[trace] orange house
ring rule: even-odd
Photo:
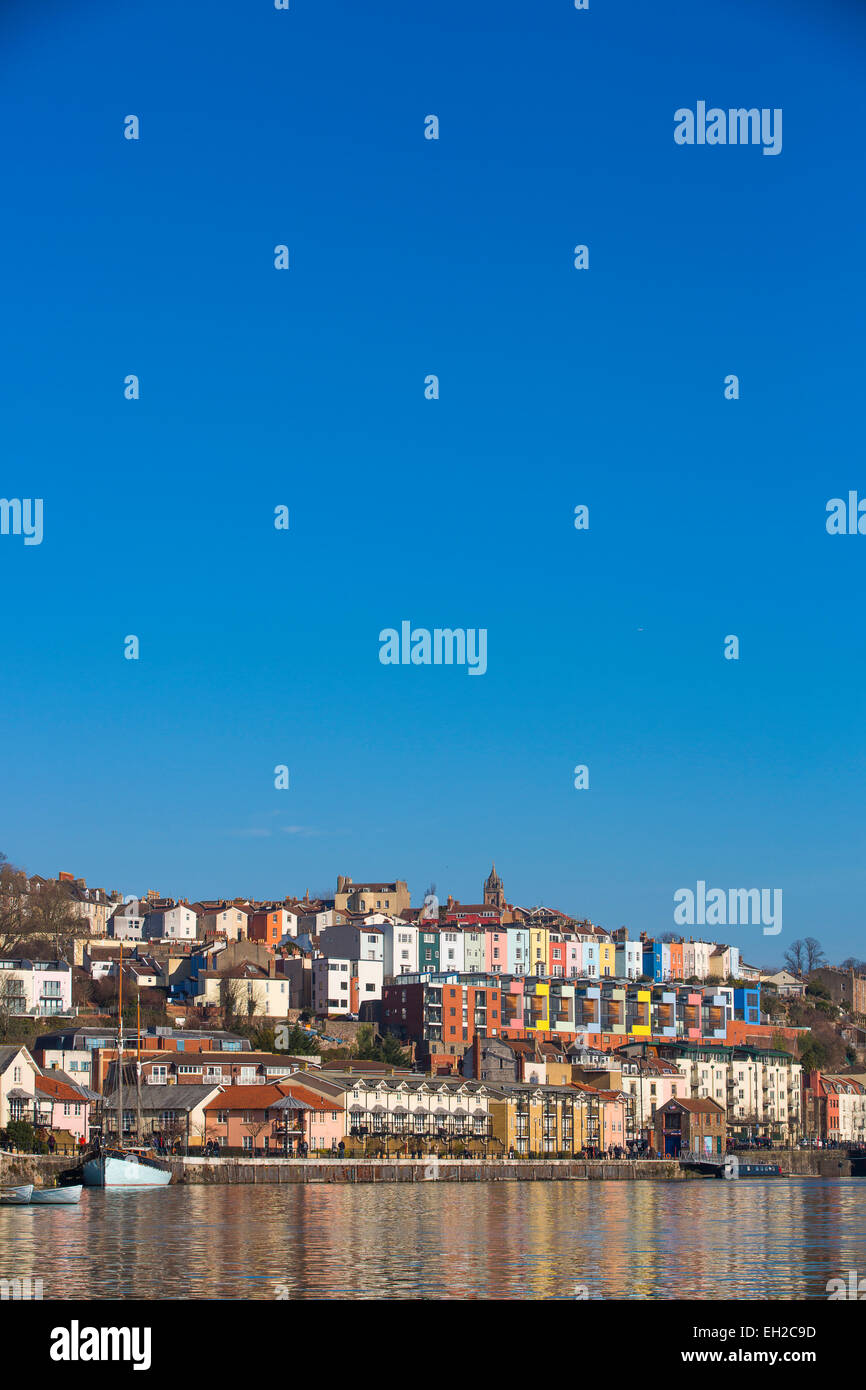
[[[271,949],[282,940],[284,936],[290,935],[290,926],[293,918],[283,909],[277,908],[264,911],[258,911],[249,916],[247,932],[248,939],[261,943]]]
[[[684,975],[683,942],[670,942],[670,978],[675,981],[683,981]]]

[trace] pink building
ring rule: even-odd
[[[204,1107],[205,1121],[204,1144],[213,1139],[223,1148],[243,1150],[253,1155],[295,1155],[301,1142],[306,1144],[310,1154],[321,1150],[332,1151],[345,1136],[345,1114],[330,1101],[291,1079],[272,1084],[254,1085],[233,1085],[225,1088]]]
[[[490,973],[506,973],[508,956],[507,951],[507,936],[506,931],[498,927],[488,927],[485,933],[485,972]]]
[[[39,1124],[56,1131],[66,1131],[76,1140],[88,1140],[91,1103],[89,1093],[68,1081],[59,1079],[50,1073],[36,1076],[35,1083],[36,1110]]]
[[[612,1146],[625,1147],[626,1137],[626,1104],[621,1092],[612,1090],[601,1090],[597,1092],[600,1098],[600,1121],[601,1145],[605,1150]]]

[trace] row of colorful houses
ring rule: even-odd
[[[381,1016],[383,1029],[416,1046],[417,1055],[435,1070],[462,1055],[476,1036],[515,1038],[535,1037],[577,1041],[603,1050],[617,1047],[627,1040],[677,1039],[727,1041],[730,1025],[739,1022],[772,1032],[761,1020],[759,987],[658,985],[607,979],[597,982],[551,978],[426,973],[398,978],[384,987]]]

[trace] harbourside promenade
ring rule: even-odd
[[[227,1158],[180,1157],[165,1160],[172,1171],[172,1185],[188,1185],[364,1183],[581,1181],[702,1180],[701,1175],[684,1168],[674,1159],[613,1160],[477,1159],[423,1159]],[[860,1174],[862,1163],[853,1162],[844,1151],[796,1149],[740,1152],[737,1157],[744,1163],[778,1163],[786,1176],[847,1177]],[[0,1157],[0,1186],[26,1182],[49,1185],[57,1173],[70,1167],[68,1158],[2,1153]]]

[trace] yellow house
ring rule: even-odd
[[[542,927],[529,927],[529,973],[533,975],[549,975],[549,930]]]
[[[550,1031],[550,984],[546,981],[534,980],[527,983],[524,993],[524,1025],[527,1030],[534,1030],[544,1032]]]
[[[642,990],[638,989],[637,994],[637,1009],[634,1017],[631,1021],[629,1029],[630,1034],[635,1037],[647,1037],[651,1035],[651,1002],[652,998],[650,989]]]
[[[492,1135],[503,1154],[532,1155],[543,1157],[571,1157],[584,1147],[584,1129],[585,1097],[570,1086],[537,1086],[521,1083],[510,1083],[488,1088]]]
[[[598,936],[596,940],[599,956],[599,978],[614,978],[616,975],[615,944]]]

